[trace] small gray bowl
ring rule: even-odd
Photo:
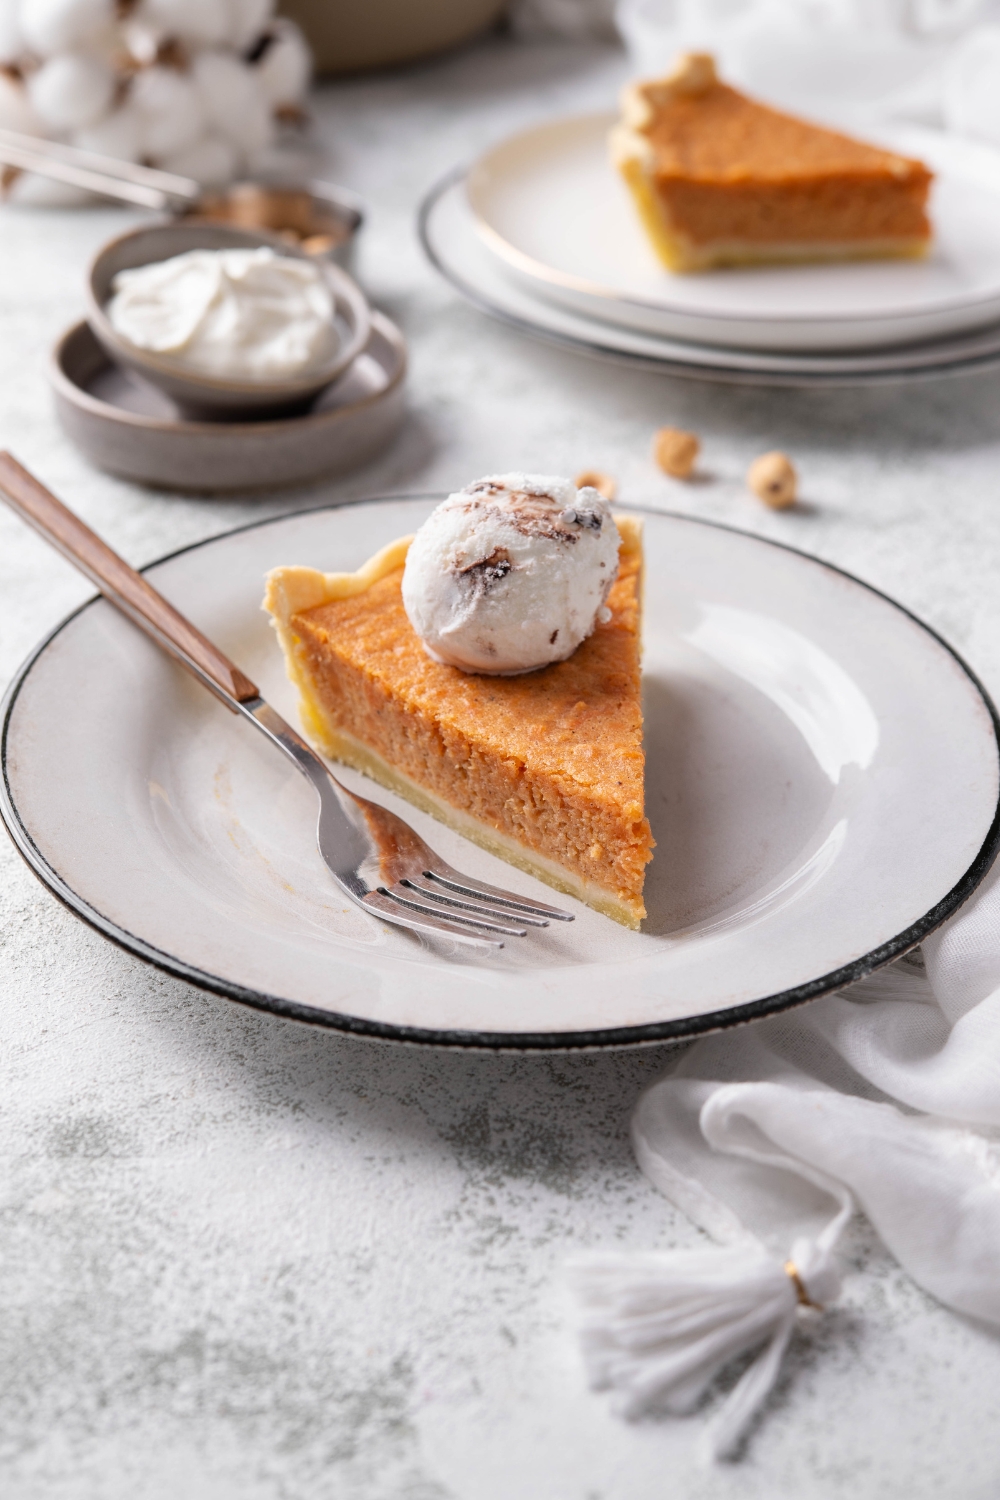
[[[263,419],[304,411],[317,395],[342,373],[364,349],[370,336],[370,311],[363,293],[348,275],[330,262],[318,261],[273,235],[216,224],[179,222],[154,225],[132,231],[107,243],[95,256],[87,277],[88,322],[98,340],[115,363],[131,368],[164,391],[187,416],[204,420],[231,420]],[[274,381],[253,380],[241,381],[180,370],[175,361],[132,345],[115,330],[104,308],[111,297],[112,280],[119,271],[166,260],[194,249],[258,248],[264,246],[315,265],[326,279],[334,300],[339,346],[326,366],[305,376]]]

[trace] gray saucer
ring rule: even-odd
[[[362,464],[382,449],[403,416],[406,349],[402,334],[386,316],[373,312],[371,337],[365,350],[304,415],[252,422],[197,422],[183,419],[170,398],[135,374],[113,364],[84,321],[72,326],[57,342],[48,367],[59,420],[68,436],[96,466],[123,477],[161,488],[207,493],[303,483],[325,474],[344,473]]]

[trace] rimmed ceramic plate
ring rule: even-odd
[[[486,247],[540,294],[574,310],[644,332],[735,348],[811,351],[878,349],[976,330],[1000,320],[1000,159],[991,149],[912,127],[880,131],[882,144],[923,158],[936,173],[929,206],[936,237],[926,260],[892,260],[729,269],[690,275],[671,275],[656,259],[625,185],[608,158],[607,135],[617,116],[604,113],[549,122],[511,137],[482,156],[467,174],[467,195]]]
[[[794,1005],[857,978],[909,949],[954,910],[984,875],[997,851],[1000,766],[995,712],[967,668],[935,634],[879,593],[821,562],[758,538],[681,516],[645,514],[648,579],[644,669],[649,813],[658,845],[647,881],[646,930],[634,934],[567,898],[576,922],[515,941],[489,961],[444,951],[380,924],[339,898],[315,850],[312,789],[244,722],[231,715],[101,599],[84,606],[47,639],[20,672],[3,706],[3,817],[35,872],[79,915],[141,957],[209,989],[270,1010],[361,1034],[446,1045],[539,1048],[625,1044],[685,1036]],[[285,562],[352,570],[386,542],[417,527],[435,502],[425,498],[368,502],[268,521],[190,548],[146,570],[158,587],[252,675],[279,710],[294,720],[296,703],[260,602],[264,571]],[[449,862],[473,875],[546,898],[547,889],[379,790],[373,794],[400,810]]]
[[[1000,364],[1000,324],[982,331],[879,352],[808,354],[727,348],[667,338],[586,315],[543,296],[488,249],[476,229],[464,186],[464,169],[456,169],[435,185],[424,199],[419,214],[419,230],[424,250],[432,264],[466,300],[506,325],[550,343],[592,356],[678,376],[722,383],[800,388],[893,383],[932,379],[945,374],[964,374]]]

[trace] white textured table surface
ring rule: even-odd
[[[742,1463],[708,1473],[693,1457],[699,1419],[625,1426],[584,1386],[559,1273],[567,1253],[581,1246],[692,1244],[697,1234],[639,1178],[627,1145],[627,1116],[639,1089],[662,1069],[666,1052],[519,1059],[411,1051],[353,1042],[241,1009],[148,970],[77,923],[35,882],[5,839],[0,845],[0,1491],[6,1500],[324,1500],[608,1500],[923,1497],[988,1500],[1000,1493],[1000,1344],[924,1297],[860,1225],[851,1240],[846,1299],[790,1356],[786,1374]],[[411,417],[395,446],[363,474],[304,492],[208,501],[146,492],[90,471],[56,430],[43,372],[49,344],[82,307],[81,272],[91,250],[130,220],[124,212],[0,212],[0,444],[11,447],[135,563],[257,516],[355,495],[453,487],[485,471],[609,469],[628,498],[716,517],[819,553],[893,594],[943,632],[1000,695],[1000,375],[873,391],[794,393],[688,384],[587,361],[520,339],[462,305],[422,262],[412,225],[417,198],[438,174],[523,120],[608,103],[625,71],[620,54],[555,45],[528,49],[497,41],[429,67],[325,89],[317,106],[333,172],[371,200],[359,272],[412,342]],[[89,592],[85,583],[6,513],[0,513],[0,675],[6,680],[40,635]],[[767,514],[741,486],[749,459],[778,446],[799,462],[807,503],[789,515]],[[661,477],[647,458],[652,429],[667,422],[700,431],[711,482],[687,488]]]

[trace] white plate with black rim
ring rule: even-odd
[[[753,350],[688,341],[617,324],[559,303],[541,294],[488,249],[478,232],[466,196],[464,168],[457,168],[432,187],[421,204],[417,226],[427,258],[461,296],[487,314],[523,333],[585,354],[677,376],[723,383],[793,387],[862,385],[934,379],[946,374],[964,374],[1000,364],[1000,323],[983,329],[882,351],[801,352]]]
[[[924,159],[935,173],[929,210],[935,232],[930,251],[924,259],[884,259],[747,267],[677,275],[661,266],[641,225],[631,195],[609,158],[608,135],[618,116],[602,113],[550,121],[509,137],[480,157],[467,174],[466,191],[479,234],[487,248],[540,295],[599,319],[653,333],[731,348],[820,352],[887,348],[976,330],[1000,320],[1000,158],[992,148],[917,126],[881,127],[879,145]]]
[[[46,638],[17,675],[2,705],[2,817],[34,872],[79,916],[140,957],[207,989],[265,1009],[360,1035],[441,1045],[543,1049],[642,1043],[691,1035],[778,1011],[852,982],[912,948],[957,908],[989,870],[1000,840],[1000,757],[996,712],[970,670],[937,635],[889,599],[831,566],[775,543],[687,517],[646,512],[647,587],[644,658],[648,810],[658,845],[647,877],[645,930],[635,934],[567,898],[576,921],[515,941],[490,960],[446,951],[379,923],[341,900],[314,848],[314,795],[295,770],[100,598],[82,607]],[[390,539],[414,530],[439,496],[364,502],[265,521],[184,550],[146,569],[154,584],[250,674],[278,709],[295,721],[296,702],[260,603],[264,572],[282,562],[351,570]],[[344,778],[399,810],[449,862],[475,876],[544,898],[547,889],[351,773]]]

